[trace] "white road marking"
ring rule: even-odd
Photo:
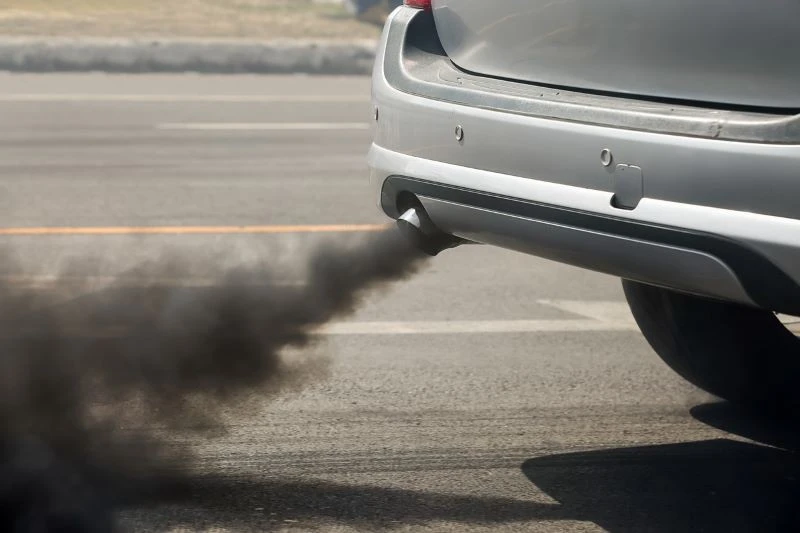
[[[620,331],[637,331],[636,325],[626,322],[600,321],[589,319],[562,320],[534,319],[532,320],[493,320],[471,321],[427,321],[405,322],[398,321],[384,322],[352,322],[332,323],[320,329],[318,333],[322,335],[406,335],[516,333],[579,332]]]
[[[7,276],[0,276],[0,283],[5,283],[12,287],[38,289],[54,289],[67,287],[80,289],[99,290],[106,288],[140,288],[158,286],[186,288],[209,288],[218,287],[225,279],[221,277],[217,278],[193,278],[151,277],[143,278],[107,275],[83,276],[31,275]],[[277,280],[266,283],[255,279],[250,281],[242,280],[242,286],[262,287],[266,286],[301,287],[305,285],[304,281]]]
[[[252,95],[218,94],[120,94],[49,94],[0,94],[0,102],[12,102],[16,103],[33,102],[101,102],[146,103],[347,103],[370,102],[369,97],[360,94],[346,95]]]
[[[633,332],[639,330],[624,302],[541,300],[540,304],[557,308],[585,318],[565,319],[472,320],[421,321],[345,321],[326,324],[313,332],[316,336],[362,335],[367,336],[402,335],[483,334],[544,333],[597,332]],[[22,288],[47,289],[60,285],[64,288],[68,288],[64,283],[74,282],[78,287],[78,292],[68,291],[63,295],[65,302],[87,291],[99,291],[113,286],[133,288],[162,283],[166,285],[198,288],[218,285],[219,280],[199,278],[187,279],[174,279],[170,278],[141,280],[120,278],[113,276],[64,277],[43,275],[29,276],[2,276],[0,281]],[[78,329],[70,333],[81,336],[112,337],[125,334],[126,327],[105,327],[100,330]],[[279,279],[270,285],[302,287],[303,282]]]
[[[329,324],[318,332],[324,335],[397,335],[509,333],[597,332],[606,331],[639,331],[626,303],[618,301],[539,300],[537,303],[559,309],[584,318],[567,319],[494,320],[464,321],[402,321],[380,322],[345,322]]]
[[[355,130],[368,130],[371,126],[367,123],[287,123],[278,122],[274,123],[166,123],[157,125],[157,129],[162,130],[205,131],[332,131]]]
[[[537,303],[549,306],[576,315],[588,318],[605,323],[625,323],[630,324],[635,327],[635,321],[627,303],[623,301],[588,301],[566,300],[538,300]]]
[[[782,314],[778,314],[778,319],[785,325],[792,325],[800,323],[800,317],[789,315]]]
[[[639,331],[630,324],[605,322],[590,320],[548,320],[451,321],[387,322],[344,322],[328,324],[310,333],[317,336],[343,336],[352,335],[375,336],[402,335],[486,334],[545,333],[596,332],[619,331]],[[68,335],[84,337],[112,338],[127,335],[131,331],[124,326],[107,326],[100,328],[78,327],[64,331]],[[16,331],[12,333],[0,334],[0,338],[11,337],[28,333]],[[68,304],[68,299],[62,302]]]
[[[790,315],[778,314],[777,317],[786,328],[791,332],[796,335],[800,336],[800,317]]]
[[[602,323],[614,324],[616,326],[627,324],[633,329],[638,330],[638,328],[627,303],[623,301],[588,301],[566,300],[538,300],[537,303],[555,308],[579,316],[595,320]],[[800,335],[800,317],[779,314],[778,319],[793,333]]]
[[[476,320],[421,321],[389,321],[337,322],[324,325],[314,332],[317,336],[363,335],[367,336],[400,335],[483,334],[599,332],[639,332],[638,327],[625,302],[610,301],[540,300],[536,303],[559,309],[582,318],[564,319]],[[57,282],[74,281],[84,289],[91,285],[93,290],[100,290],[111,285],[134,287],[162,283],[169,285],[188,287],[208,287],[217,285],[219,280],[198,278],[177,280],[171,278],[140,280],[133,279],[127,280],[109,276],[97,276],[69,278],[50,276],[6,276],[0,278],[4,282],[25,287],[47,289]],[[99,331],[76,331],[75,334],[94,336],[113,336],[124,334],[124,328],[110,328]],[[797,317],[782,317],[792,331],[800,332],[800,326]],[[304,286],[302,281],[278,280],[270,285],[283,286]]]

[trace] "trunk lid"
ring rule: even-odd
[[[449,57],[460,68],[480,74],[553,86],[642,97],[712,103],[718,105],[791,109],[800,109],[800,0],[433,0],[433,6],[438,34]]]

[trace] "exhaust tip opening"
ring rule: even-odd
[[[429,255],[435,256],[445,250],[462,244],[462,240],[457,237],[442,232],[433,222],[427,214],[416,196],[409,193],[405,193],[398,197],[398,207],[407,207],[399,212],[403,213],[396,221],[397,226],[401,233],[417,248]]]

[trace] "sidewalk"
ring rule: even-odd
[[[7,0],[0,9],[0,70],[32,72],[79,71],[137,72],[271,73],[342,74],[369,74],[380,29],[378,25],[357,21],[342,6],[335,3],[305,0],[106,0],[102,3],[91,0]]]
[[[365,75],[370,74],[375,56],[376,42],[367,40],[308,41],[302,40],[266,41],[183,40],[169,39],[160,40],[122,39],[0,38],[0,70],[19,72],[85,72],[96,71],[118,73],[168,72],[229,73],[246,73],[267,74],[280,73],[346,75]]]

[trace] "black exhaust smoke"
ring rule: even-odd
[[[191,465],[191,439],[216,435],[225,430],[225,414],[303,384],[325,373],[325,363],[317,359],[286,359],[284,349],[306,347],[316,339],[315,330],[332,319],[353,312],[364,293],[414,273],[426,257],[393,230],[361,238],[332,240],[315,250],[304,262],[304,283],[282,284],[272,268],[248,268],[229,273],[201,291],[154,283],[132,289],[114,284],[92,299],[59,306],[59,291],[24,289],[10,283],[0,284],[0,528],[10,532],[106,532],[114,529],[114,510],[118,505],[177,480]],[[136,278],[162,279],[189,271],[190,257],[174,257],[135,268]]]

